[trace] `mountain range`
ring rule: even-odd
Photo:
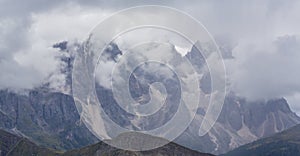
[[[201,137],[197,136],[196,132],[199,126],[197,120],[202,120],[201,116],[196,116],[195,120],[182,135],[174,141],[180,144],[196,150],[217,154],[225,153],[228,151],[247,143],[251,142],[260,138],[263,138],[282,131],[291,127],[299,123],[299,117],[291,111],[287,102],[285,99],[270,100],[265,102],[248,102],[244,99],[230,94],[226,99],[221,113],[217,121],[209,133]]]
[[[71,95],[59,92],[54,92],[45,86],[41,86],[23,93],[17,93],[7,89],[0,91],[0,128],[27,139],[29,141],[45,147],[60,151],[64,151],[81,148],[87,146],[86,148],[91,148],[98,147],[99,140],[89,131],[81,121],[73,100]],[[174,140],[175,143],[201,152],[217,154],[221,154],[243,145],[261,138],[267,137],[279,132],[283,131],[300,123],[300,119],[295,113],[291,111],[287,102],[284,98],[264,101],[249,101],[231,92],[226,96],[222,111],[216,123],[210,131],[205,136],[198,136],[199,127],[205,113],[205,109],[199,108],[193,121],[183,134]],[[112,117],[115,114],[123,114],[122,110],[115,107],[113,98],[110,93],[101,86],[98,86],[97,91],[99,96],[108,95],[104,100],[108,105],[104,105]],[[201,66],[204,64],[202,56],[197,55],[197,49],[193,48],[187,53],[187,57],[195,64]],[[73,57],[64,57],[63,60],[68,64],[67,68],[62,71],[68,75],[67,84],[71,84],[71,74]],[[136,95],[146,97],[149,92],[145,86],[150,86],[147,84],[139,84],[139,82],[135,82],[139,93]],[[54,48],[58,48],[62,52],[70,53],[68,42],[55,44]],[[201,86],[203,91],[209,93],[209,74],[201,80],[203,84],[207,84]],[[107,53],[118,55],[122,54],[117,45],[113,45]],[[129,122],[124,122],[122,118],[115,117],[115,120],[128,127]],[[162,121],[169,115],[159,116]]]

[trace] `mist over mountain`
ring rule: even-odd
[[[80,122],[80,116],[77,111],[72,96],[63,93],[55,92],[46,86],[30,90],[27,95],[12,92],[8,90],[0,90],[0,114],[1,116],[0,127],[13,133],[21,135],[41,145],[52,148],[62,150],[66,150],[83,147],[100,141]],[[275,133],[280,132],[293,126],[300,123],[300,119],[295,113],[291,111],[286,100],[284,98],[271,100],[254,102],[238,96],[231,92],[226,97],[223,108],[218,120],[209,133],[203,136],[198,136],[199,128],[205,114],[205,108],[199,108],[195,117],[191,124],[180,137],[174,140],[177,143],[184,146],[198,151],[217,154],[224,153],[239,146],[253,141],[260,138],[269,136]],[[105,107],[108,114],[115,118],[114,120],[118,122],[123,126],[132,127],[129,121],[124,121],[124,117],[128,116],[122,110],[113,105],[115,102],[109,91],[102,87],[98,86],[97,92],[100,97],[104,98]],[[137,99],[143,96],[145,101],[149,93],[147,87],[149,84],[140,82],[135,80],[131,82],[135,89],[133,93]],[[71,57],[64,58],[68,65],[64,70],[68,78],[70,78],[73,58]],[[205,92],[209,93],[210,85],[206,84],[209,83],[209,75],[201,80],[203,85],[201,89]],[[201,56],[197,56],[195,49],[186,55],[191,59],[203,60]],[[67,42],[55,44],[55,48],[60,48],[61,52],[68,50],[65,49]],[[120,50],[116,44],[108,53],[118,55]],[[158,117],[162,121],[166,120],[172,111]],[[194,61],[196,65],[203,66],[205,63],[198,61]],[[113,114],[119,114],[117,117]],[[107,127],[108,132],[110,127]]]
[[[43,1],[31,0],[22,1],[10,0],[0,0],[0,155],[154,155],[209,155],[204,153],[232,155],[299,155],[300,87],[300,0],[263,0],[241,1],[236,0],[220,1],[215,0],[203,1],[196,0],[152,1],[92,0],[88,1],[78,0]],[[129,135],[123,131],[137,131],[152,135],[172,142],[152,151],[141,151],[137,152],[119,149],[108,145],[102,140],[112,140]],[[128,146],[140,147],[149,142],[142,139],[137,144]],[[139,11],[130,14],[122,14],[130,9]],[[171,14],[165,13],[166,10],[173,10]],[[101,56],[96,56],[98,51],[103,52]],[[74,63],[79,57],[81,62]]]

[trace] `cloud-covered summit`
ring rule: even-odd
[[[209,32],[216,38],[218,43],[224,44],[233,51],[234,58],[226,61],[227,69],[233,90],[242,96],[255,100],[263,98],[275,98],[285,96],[295,107],[298,102],[300,89],[299,80],[300,74],[298,70],[300,63],[298,63],[300,46],[299,38],[300,26],[300,1],[294,0],[257,0],[251,1],[241,0],[217,1],[193,0],[188,2],[179,0],[171,1],[139,1],[135,0],[129,1],[114,0],[110,1],[99,0],[85,1],[81,0],[45,1],[31,0],[27,1],[1,0],[0,5],[0,88],[29,89],[39,85],[52,76],[51,81],[58,82],[66,78],[60,74],[61,59],[57,59],[61,54],[58,49],[53,48],[52,45],[63,40],[80,42],[86,38],[92,28],[107,16],[121,9],[148,4],[174,7],[190,14],[204,24]]]

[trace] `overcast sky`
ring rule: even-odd
[[[0,88],[29,89],[39,85],[46,79],[51,81],[54,87],[59,87],[63,85],[64,76],[59,71],[61,63],[57,58],[61,53],[51,47],[55,43],[65,40],[73,41],[85,39],[93,27],[106,17],[119,10],[134,6],[148,4],[163,5],[177,8],[193,16],[201,22],[216,39],[220,39],[231,48],[235,59],[225,61],[231,84],[230,88],[238,94],[253,100],[286,97],[294,111],[300,112],[300,60],[300,0],[238,0],[214,1],[210,0],[204,1],[200,0],[184,1],[154,1],[138,0],[134,1],[112,0],[108,1],[94,0],[88,2],[77,0],[73,1],[69,0],[29,0],[25,1],[9,0],[0,0]]]

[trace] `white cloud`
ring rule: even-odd
[[[1,43],[0,50],[0,70],[1,74],[0,79],[0,88],[10,88],[14,90],[30,89],[48,81],[50,81],[50,87],[58,89],[64,87],[65,77],[66,76],[59,72],[63,64],[58,57],[62,54],[56,49],[52,48],[52,45],[63,40],[72,41],[78,39],[82,40],[86,38],[90,30],[107,14],[102,9],[100,13],[93,10],[83,10],[77,5],[67,5],[67,7],[52,9],[51,11],[45,12],[30,13],[25,19],[13,18],[0,18],[1,35],[0,38]]]
[[[299,60],[300,56],[300,44],[299,40],[300,30],[300,1],[294,0],[282,1],[284,0],[270,0],[238,1],[231,0],[227,1],[212,1],[198,2],[202,5],[185,6],[185,10],[198,18],[214,36],[226,36],[228,43],[234,43],[233,55],[236,59],[226,60],[226,65],[232,85],[232,89],[238,94],[242,96],[248,97],[249,100],[253,100],[274,98],[287,97],[288,99],[292,96],[300,93],[300,82],[299,84],[300,73],[298,69],[300,66]],[[297,108],[300,102],[295,102],[296,97],[291,104],[291,108]]]
[[[300,93],[296,93],[296,94],[289,96],[286,97],[288,102],[290,105],[292,110],[294,110],[299,116],[300,114]]]
[[[104,18],[114,11],[120,9],[137,5],[150,4],[160,4],[175,7],[188,13],[200,20],[214,36],[226,36],[228,43],[234,43],[234,54],[235,59],[231,61],[226,61],[231,77],[233,88],[239,94],[253,99],[266,98],[273,98],[285,96],[290,97],[299,93],[299,84],[297,80],[300,76],[298,69],[300,65],[297,60],[299,57],[299,39],[291,37],[278,38],[286,35],[293,36],[300,36],[300,1],[296,0],[260,0],[248,1],[244,0],[212,1],[193,0],[188,2],[176,0],[171,2],[161,1],[132,1],[128,2],[115,0],[111,1],[72,1],[67,0],[63,1],[41,1],[31,0],[22,2],[4,0],[0,2],[0,88],[5,88],[9,87],[18,88],[31,88],[41,83],[50,74],[57,73],[57,79],[50,78],[56,85],[62,78],[58,71],[60,63],[55,57],[61,54],[51,49],[52,44],[62,40],[85,39],[92,28]],[[176,45],[180,47],[187,48],[183,45]]]
[[[271,43],[264,43],[263,45],[257,44],[254,46],[248,45],[244,47],[240,46],[235,50],[241,51],[245,53],[237,52],[236,55],[236,59],[229,62],[229,69],[231,81],[233,86],[233,90],[234,90],[239,94],[253,100],[264,99],[276,98],[293,95],[296,92],[300,92],[300,80],[299,82],[300,73],[297,69],[300,65],[299,59],[300,57],[300,41],[298,37],[292,36],[284,36]]]

